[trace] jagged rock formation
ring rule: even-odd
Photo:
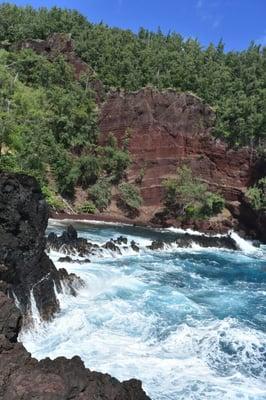
[[[93,372],[85,368],[83,363],[79,357],[75,357],[69,360],[61,356],[55,360],[45,359],[39,362],[28,353],[22,344],[16,341],[21,328],[22,316],[26,316],[30,303],[30,297],[32,292],[38,308],[42,317],[48,319],[57,311],[59,306],[54,293],[54,285],[60,290],[60,279],[73,280],[75,276],[69,276],[65,270],[57,271],[53,264],[44,251],[46,243],[44,236],[48,218],[48,209],[35,179],[24,175],[1,173],[0,178],[0,324],[0,400],[82,400],[150,400],[142,389],[140,381],[133,379],[121,383],[110,375]],[[13,299],[8,296],[18,299],[21,310],[16,307]],[[75,231],[68,230],[71,237],[75,236]]]
[[[120,383],[117,379],[113,378],[109,375],[91,371],[85,368],[82,361],[78,356],[74,357],[70,360],[63,357],[58,358],[53,361],[47,358],[39,362],[28,353],[22,344],[17,342],[16,339],[20,329],[21,315],[14,305],[12,300],[8,299],[1,291],[0,293],[0,400],[7,400],[82,400],[149,400],[149,398],[142,389],[140,381],[133,379]]]
[[[118,254],[122,254],[121,250],[132,250],[137,253],[140,249],[139,244],[134,241],[130,241],[125,237],[121,236],[116,239],[112,239],[101,245],[94,244],[88,241],[84,238],[78,238],[77,233],[74,227],[70,225],[59,237],[54,233],[50,233],[47,240],[47,246],[48,250],[52,249],[58,251],[63,252],[69,256],[59,258],[59,262],[78,262],[82,263],[82,260],[73,260],[69,255],[77,255],[80,257],[86,257],[89,255],[100,255],[104,249]],[[188,248],[196,244],[203,247],[208,247],[225,248],[231,250],[239,250],[238,246],[234,239],[229,235],[221,236],[210,236],[197,234],[179,233],[171,234],[172,238],[166,241],[160,240],[155,240],[148,246],[145,248],[152,250],[160,250],[165,248],[165,246],[172,245],[182,248]],[[84,262],[90,262],[90,259],[85,259]]]
[[[45,252],[46,243],[45,236],[45,232],[48,220],[48,207],[44,200],[38,184],[34,178],[20,174],[0,173],[0,180],[0,289],[18,301],[23,315],[29,315],[31,311],[31,303],[33,296],[42,319],[50,319],[59,309],[59,305],[54,290],[55,285],[58,291],[61,291],[60,273],[56,268]]]

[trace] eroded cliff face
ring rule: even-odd
[[[247,185],[251,178],[251,155],[248,149],[244,149],[237,151],[229,150],[225,144],[212,138],[210,134],[215,120],[215,112],[200,99],[192,94],[169,91],[160,92],[152,89],[145,89],[135,93],[125,94],[117,92],[110,95],[102,108],[100,123],[101,141],[105,142],[110,132],[118,138],[118,142],[122,147],[126,137],[128,141],[128,148],[134,162],[128,171],[128,177],[130,181],[136,180],[143,170],[143,177],[140,188],[146,206],[159,206],[162,199],[162,180],[170,176],[175,176],[177,167],[185,163],[190,166],[195,175],[200,177],[211,186],[216,187],[222,192],[227,200],[238,200],[240,193]]]
[[[162,209],[163,195],[163,188],[162,183],[165,178],[176,176],[177,168],[185,163],[190,167],[194,174],[208,184],[210,188],[222,194],[228,202],[242,202],[243,192],[250,183],[254,174],[253,156],[247,147],[237,151],[228,149],[227,145],[219,140],[215,140],[211,135],[215,120],[215,114],[211,107],[203,103],[201,99],[190,93],[178,93],[172,90],[160,91],[151,88],[147,88],[134,93],[113,92],[108,96],[107,101],[102,105],[100,120],[101,143],[106,143],[109,134],[115,135],[120,146],[127,146],[133,161],[127,172],[129,182],[138,182],[144,202],[141,210],[140,218],[149,222]]]

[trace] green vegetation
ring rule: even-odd
[[[45,197],[48,204],[52,209],[61,211],[64,210],[65,206],[64,202],[57,196],[55,192],[48,187],[47,186],[43,186],[42,188],[42,192]]]
[[[266,119],[265,115],[266,93],[265,82],[266,48],[252,42],[247,50],[239,52],[233,51],[225,52],[223,43],[211,44],[205,49],[197,40],[184,38],[176,33],[163,34],[159,29],[156,33],[141,28],[137,35],[130,31],[116,28],[110,28],[104,24],[92,24],[76,11],[65,10],[54,7],[50,9],[42,8],[37,10],[30,7],[23,8],[4,3],[0,7],[0,41],[13,43],[26,38],[44,39],[53,32],[69,32],[75,40],[77,50],[80,56],[91,65],[107,88],[124,88],[128,90],[136,90],[147,85],[151,85],[160,89],[171,87],[180,91],[192,91],[217,110],[217,121],[214,134],[225,139],[232,145],[263,145],[266,135]],[[34,74],[26,72],[31,70],[26,68],[19,73],[19,79],[30,81],[42,80],[42,84],[50,85],[52,81],[64,80],[65,74],[58,73],[59,66],[51,73],[47,61],[37,73],[33,67]],[[25,66],[31,65],[26,56]],[[38,56],[35,55],[37,65]]]
[[[101,177],[97,182],[97,183],[92,186],[89,190],[89,195],[96,207],[99,211],[103,211],[107,208],[111,201],[111,185],[110,180],[105,177]]]
[[[86,189],[92,186],[91,195],[95,206],[100,210],[106,209],[110,201],[110,184],[119,185],[130,162],[128,147],[131,130],[127,130],[121,150],[114,136],[110,135],[107,146],[98,146],[97,109],[93,94],[88,87],[90,76],[83,76],[77,80],[70,66],[61,54],[51,60],[28,49],[20,50],[13,44],[26,39],[44,39],[52,33],[70,33],[75,42],[78,55],[90,65],[107,90],[122,88],[126,90],[137,90],[145,86],[151,86],[161,89],[172,88],[178,91],[190,91],[199,96],[216,110],[217,118],[213,133],[233,146],[251,145],[265,152],[266,128],[266,73],[266,48],[252,42],[247,50],[239,52],[225,52],[223,42],[203,48],[197,40],[183,38],[175,32],[165,35],[159,30],[155,33],[141,28],[136,35],[132,31],[108,27],[104,24],[92,24],[77,12],[54,7],[50,9],[45,8],[19,7],[5,3],[0,5],[0,170],[21,171],[35,176],[39,181],[49,201],[56,207],[54,199],[60,194],[71,198],[77,185]],[[206,186],[194,179],[192,184],[177,189],[175,180],[166,182],[166,203],[172,209],[182,202],[184,215],[191,216],[216,214],[222,207],[222,199],[211,193],[206,197]],[[139,203],[138,194],[124,188],[120,194],[129,207],[137,208]],[[249,190],[248,196],[254,199],[255,207],[260,207],[260,186]],[[108,181],[108,188],[102,191],[103,185],[103,175]],[[138,181],[143,179],[143,171]]]
[[[95,205],[92,201],[87,201],[81,205],[78,209],[79,212],[89,214],[95,214],[97,211],[97,209]]]
[[[121,183],[118,188],[119,190],[119,196],[120,200],[125,207],[133,211],[138,210],[141,205],[142,201],[142,199],[138,189],[133,184],[127,183]]]
[[[252,187],[249,188],[246,193],[246,196],[250,202],[250,203],[255,210],[266,210],[266,178],[261,178],[257,183],[257,184]]]
[[[51,198],[49,191],[51,189],[50,180],[54,181],[53,190],[56,199],[58,194],[69,197],[73,197],[75,185],[79,185],[85,188],[96,183],[97,179],[104,174],[110,175],[118,183],[130,161],[128,153],[118,148],[116,144],[111,147],[102,147],[97,144],[98,135],[97,124],[97,109],[93,95],[82,81],[77,81],[69,64],[60,56],[51,62],[29,49],[18,51],[0,50],[0,170],[23,172],[35,176],[43,187],[43,191],[52,207],[60,209],[61,205]]]
[[[177,178],[168,179],[164,181],[165,195],[165,206],[167,210],[177,217],[185,219],[202,219],[213,216],[221,212],[224,207],[224,199],[218,194],[209,192],[206,184],[200,182],[198,178],[193,177],[191,169],[186,166],[181,166],[177,172]]]

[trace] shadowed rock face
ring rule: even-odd
[[[0,281],[2,281],[2,288],[10,297],[14,297],[18,299],[23,314],[27,315],[30,311],[31,302],[30,301],[31,294],[35,297],[36,304],[43,319],[49,319],[60,308],[54,292],[54,284],[60,292],[61,286],[58,272],[52,262],[46,254],[45,249],[46,244],[45,237],[45,232],[48,220],[48,208],[43,198],[39,187],[35,179],[21,174],[14,174],[0,173]]]
[[[4,335],[10,342],[16,342],[19,332],[21,325],[22,320],[20,312],[15,305],[12,299],[8,298],[4,293],[0,291],[0,312],[1,310],[0,317],[0,335]]]

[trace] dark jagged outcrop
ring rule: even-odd
[[[120,383],[117,379],[113,378],[109,375],[90,371],[86,369],[81,359],[76,356],[70,360],[63,357],[58,358],[53,361],[47,358],[39,362],[28,353],[22,344],[16,341],[21,327],[22,317],[28,314],[32,294],[34,295],[36,303],[42,317],[47,319],[52,316],[59,306],[54,293],[54,284],[59,291],[61,287],[60,279],[67,282],[75,295],[73,287],[76,283],[76,276],[63,269],[57,271],[53,264],[44,251],[46,243],[44,236],[48,218],[48,209],[35,179],[24,175],[1,173],[0,178],[0,326],[0,400],[95,400],[150,400],[141,387],[141,382],[134,379]],[[66,241],[77,240],[76,232],[71,226],[64,235]],[[14,299],[19,302],[20,311],[15,305]]]
[[[17,299],[20,305],[22,313],[26,315],[30,314],[31,302],[33,296],[40,314],[43,319],[50,319],[59,309],[59,305],[54,290],[55,285],[58,291],[61,291],[60,275],[54,265],[45,252],[46,243],[45,236],[45,232],[48,220],[48,207],[44,200],[38,184],[34,178],[20,174],[0,173],[0,281],[2,281],[2,289],[11,297]]]
[[[186,234],[178,234],[174,241],[163,242],[162,240],[157,240],[152,242],[152,243],[148,248],[152,250],[160,250],[164,249],[165,245],[170,245],[175,244],[181,248],[187,248],[191,247],[196,244],[202,247],[208,248],[209,247],[222,248],[230,250],[240,250],[236,242],[229,235],[225,236],[211,236],[191,234],[184,233]]]
[[[58,251],[62,251],[69,254],[78,254],[82,256],[80,252],[80,243],[82,243],[82,247],[87,250],[84,253],[83,257],[88,254],[101,254],[102,250],[105,249],[117,254],[122,254],[121,249],[131,249],[137,253],[140,249],[139,245],[134,241],[129,242],[127,238],[121,236],[116,239],[111,239],[100,246],[99,245],[95,245],[89,242],[84,238],[77,238],[77,232],[73,226],[69,226],[66,231],[63,232],[61,236],[57,237],[55,233],[50,233],[47,242],[48,248],[57,250]],[[209,247],[222,248],[232,250],[240,250],[234,239],[230,235],[218,236],[214,236],[184,233],[173,233],[173,239],[167,241],[161,240],[154,240],[147,248],[151,250],[163,250],[165,246],[174,244],[178,247],[183,248],[191,247],[195,244],[204,247]],[[82,263],[82,260],[73,260],[71,257],[67,256],[59,259],[58,261],[65,262],[78,262]],[[68,232],[71,232],[72,240],[69,239]],[[85,258],[84,262],[88,262],[89,260]],[[52,241],[48,240],[51,236]],[[62,239],[65,238],[65,243]]]
[[[56,234],[52,232],[48,235],[47,242],[47,250],[55,250],[70,255],[77,255],[81,257],[85,257],[91,254],[94,254],[100,247],[96,244],[91,243],[83,238],[78,238],[76,231],[71,225],[67,227],[66,231],[63,232],[61,236],[57,236]]]
[[[149,398],[142,389],[140,381],[133,379],[120,383],[117,379],[113,378],[109,375],[91,371],[85,368],[81,359],[77,356],[70,359],[63,357],[52,360],[47,358],[39,362],[30,355],[21,343],[16,342],[16,338],[20,327],[21,315],[14,305],[12,300],[7,298],[7,296],[0,292],[0,400],[7,400],[82,400],[149,400]]]

